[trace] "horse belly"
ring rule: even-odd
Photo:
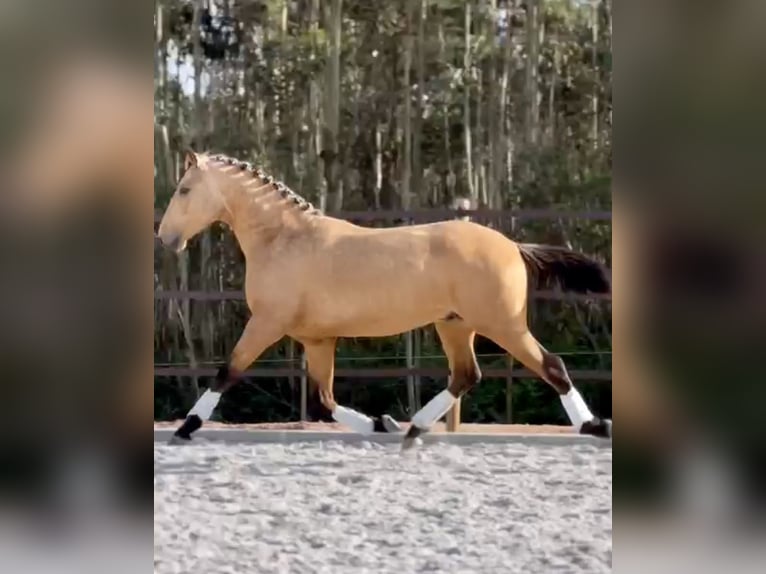
[[[332,294],[323,295],[312,308],[306,310],[306,327],[321,332],[326,336],[349,337],[374,337],[395,335],[433,322],[448,312],[431,286],[410,284],[391,286],[379,286],[362,290],[342,289]]]

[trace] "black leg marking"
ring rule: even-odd
[[[191,440],[191,434],[197,430],[202,426],[202,421],[198,415],[189,415],[181,426],[174,434],[174,436],[184,440]]]
[[[220,366],[216,374],[215,380],[218,385],[225,383],[229,379],[230,373],[228,364],[223,364],[225,365]]]
[[[548,352],[543,352],[543,369],[546,376],[545,380],[561,395],[567,394],[572,387],[572,383],[562,359],[558,356]]]
[[[402,442],[402,451],[412,448],[414,445],[416,440],[419,436],[427,431],[426,429],[422,429],[418,427],[413,424],[411,424]]]
[[[586,434],[601,438],[612,438],[612,426],[611,422],[594,416],[594,420],[584,422],[580,429],[580,434]]]
[[[228,364],[224,364],[219,368],[215,378],[214,384],[211,390],[222,393],[235,384],[241,379],[241,374],[235,370],[230,368]]]
[[[413,424],[411,424],[407,433],[404,440],[411,440],[413,441],[426,431],[418,427]]]
[[[310,422],[335,422],[331,412],[321,401],[318,388],[316,388],[309,396],[307,399],[307,415]]]
[[[227,363],[219,367],[213,384],[210,389],[211,391],[223,393],[241,379],[241,374],[234,369],[231,369]],[[202,420],[197,414],[188,416],[182,425],[174,434],[172,441],[190,441],[192,433],[198,430],[202,425]]]

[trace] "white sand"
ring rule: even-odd
[[[587,445],[562,447],[491,444],[460,446],[433,444],[402,455],[397,445],[321,443],[238,445],[201,442],[181,448],[155,443],[155,573],[214,574],[325,573],[329,574],[504,573],[611,573],[611,449]]]

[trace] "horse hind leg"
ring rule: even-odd
[[[566,413],[571,422],[580,434],[587,434],[604,438],[611,438],[612,426],[611,422],[594,416],[571,380],[563,361],[560,357],[547,351],[534,337],[529,331],[522,332],[497,336],[486,335],[507,351],[554,388],[557,392]]]
[[[473,348],[475,332],[460,319],[451,319],[435,323],[436,329],[447,357],[450,371],[450,378],[447,388],[436,395],[412,417],[411,425],[402,445],[403,449],[411,448],[418,436],[427,431],[452,408],[455,402],[481,381],[481,374]]]
[[[398,432],[402,429],[393,418],[385,414],[379,417],[370,417],[352,409],[338,404],[335,400],[333,392],[334,372],[334,359],[336,343],[336,339],[323,339],[323,340],[307,342],[303,341],[304,350],[306,357],[308,374],[317,391],[322,410],[336,421],[360,434],[366,435],[376,432]]]

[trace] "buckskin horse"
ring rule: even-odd
[[[182,176],[161,221],[157,234],[166,247],[181,252],[189,240],[216,221],[230,226],[246,259],[245,295],[251,315],[227,363],[219,368],[214,384],[202,394],[170,441],[187,442],[210,416],[224,392],[242,378],[242,373],[269,347],[287,335],[304,346],[308,374],[323,406],[333,419],[359,433],[394,432],[402,429],[389,415],[373,418],[336,403],[333,394],[334,356],[338,337],[387,337],[434,323],[449,364],[449,385],[415,413],[401,447],[408,448],[482,378],[472,344],[477,333],[493,340],[556,390],[568,416],[578,433],[610,438],[613,423],[593,415],[572,382],[562,360],[542,347],[527,326],[528,276],[532,275],[539,286],[558,284],[563,290],[581,293],[609,293],[611,281],[603,265],[584,255],[558,247],[515,243],[495,230],[472,222],[455,220],[385,229],[366,228],[322,214],[298,194],[251,164],[225,156],[187,151]]]

